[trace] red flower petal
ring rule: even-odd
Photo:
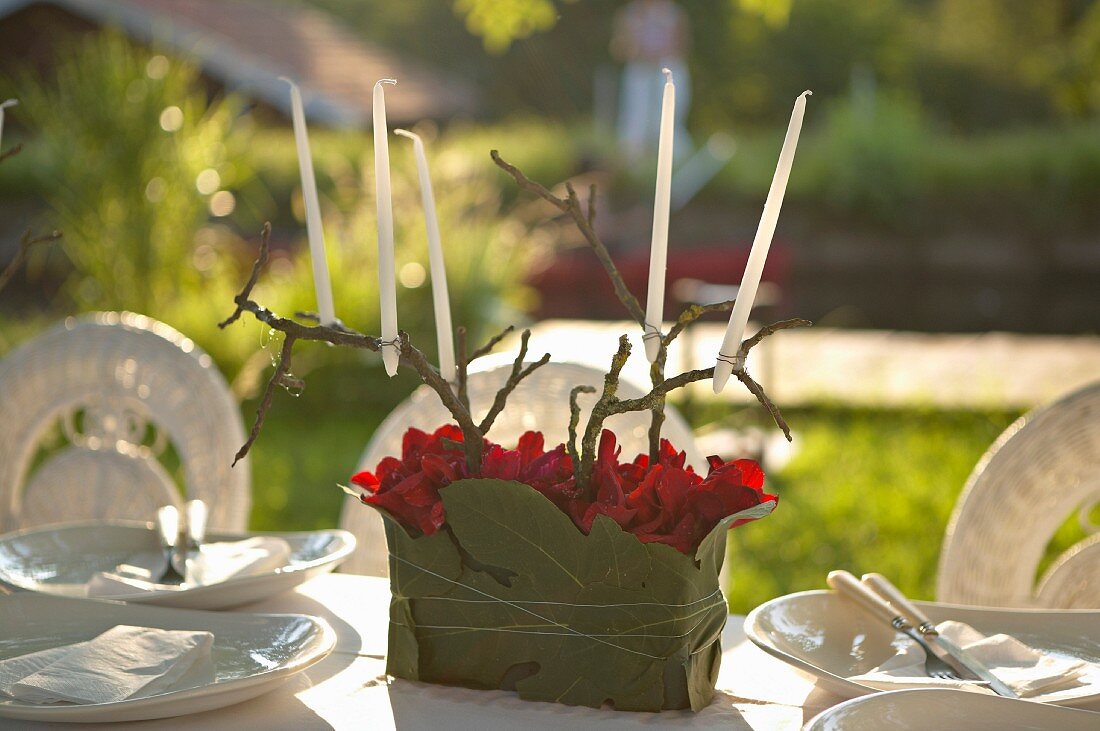
[[[368,471],[362,471],[352,476],[350,482],[373,493],[377,491],[379,487],[379,481],[374,474]]]

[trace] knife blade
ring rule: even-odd
[[[953,642],[943,637],[937,632],[922,633],[925,641],[937,645],[946,655],[955,659],[969,671],[982,680],[988,682],[991,689],[999,695],[1010,698],[1018,698],[1017,694],[1008,686],[994,675],[988,668],[969,653]]]

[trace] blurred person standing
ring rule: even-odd
[[[611,50],[614,57],[624,64],[618,124],[619,138],[623,151],[632,156],[643,154],[649,149],[655,155],[659,134],[662,91],[665,79],[660,70],[666,66],[672,71],[676,87],[676,157],[690,154],[692,147],[685,125],[690,102],[690,81],[686,61],[690,43],[689,27],[686,13],[674,0],[634,0],[618,10],[614,22]]]

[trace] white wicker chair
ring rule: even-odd
[[[940,558],[937,598],[945,602],[999,606],[1078,608],[1100,608],[1100,526],[1091,522],[1089,514],[1100,502],[1100,381],[1025,415],[1005,431],[980,460],[969,479],[951,518]],[[1038,566],[1053,535],[1076,510],[1083,529],[1092,535],[1060,556],[1035,585]]]
[[[577,364],[551,363],[536,371],[519,385],[509,398],[507,406],[494,423],[489,436],[493,441],[510,447],[527,430],[542,431],[548,445],[564,442],[567,436],[570,392],[574,386],[584,384],[602,388],[604,373],[593,368]],[[403,433],[411,426],[430,431],[452,418],[430,387],[422,386],[386,418],[372,437],[360,461],[359,469],[373,469],[384,456],[400,454]],[[357,537],[357,550],[340,569],[344,572],[387,576],[387,551],[382,521],[376,511],[349,497],[342,511],[341,526]],[[605,423],[617,434],[625,458],[648,451],[648,412],[617,415]],[[477,418],[486,412],[500,386],[505,382],[511,364],[492,367],[469,374],[468,391]],[[663,433],[676,447],[687,452],[689,463],[706,473],[706,461],[696,451],[690,427],[673,408],[668,407]],[[638,386],[622,381],[619,393],[621,398],[636,398],[644,393]],[[590,407],[596,395],[582,395],[578,403]],[[587,415],[586,408],[582,413],[582,425]]]
[[[95,518],[151,519],[159,506],[183,502],[178,486],[158,459],[169,443],[177,456],[187,498],[201,498],[210,506],[210,527],[235,530],[245,529],[250,505],[250,468],[246,460],[230,468],[234,453],[246,437],[240,413],[224,379],[208,355],[168,325],[135,314],[110,312],[69,319],[15,350],[0,363],[0,530]],[[65,443],[56,449],[59,431]]]

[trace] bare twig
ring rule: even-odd
[[[412,346],[407,333],[400,331],[401,362],[410,364],[416,370],[422,381],[436,392],[444,406],[448,409],[463,433],[463,441],[468,470],[474,475],[480,474],[481,461],[484,436],[486,429],[480,428],[475,424],[469,411],[459,399],[449,384],[430,363],[421,351]]]
[[[21,153],[24,147],[22,143],[19,143],[0,154],[0,163],[2,163],[9,159],[14,157]]]
[[[580,385],[573,388],[570,393],[569,406],[570,404],[570,419],[568,427],[568,433],[567,450],[575,466],[579,464],[579,456],[577,452],[576,442],[577,438],[577,428],[580,418],[580,407],[578,403],[578,396],[582,393],[596,393],[596,388],[586,385]]]
[[[237,453],[235,462],[246,455],[258,436],[273,399],[274,389],[278,386],[300,388],[304,384],[288,375],[293,347],[298,341],[315,341],[379,352],[382,346],[381,338],[364,334],[337,323],[329,325],[309,325],[280,316],[251,299],[252,292],[269,257],[270,224],[265,224],[261,234],[260,251],[245,285],[234,299],[235,311],[218,326],[224,328],[235,322],[246,312],[251,313],[256,320],[285,335],[283,347],[274,372],[261,399],[249,438]],[[523,364],[530,332],[524,331],[521,350],[509,380],[498,394],[489,413],[480,425],[476,424],[471,415],[466,391],[468,362],[465,330],[460,327],[458,341],[458,383],[453,385],[446,380],[419,349],[412,345],[406,332],[399,332],[400,363],[414,369],[422,381],[436,393],[462,431],[466,461],[471,475],[479,475],[485,434],[504,407],[507,397],[521,381],[550,360],[548,355],[524,368]],[[513,329],[509,328],[474,353],[474,358],[486,354]]]
[[[259,253],[246,283],[240,292],[234,299],[237,306],[232,314],[218,325],[221,330],[238,320],[245,310],[253,289],[257,282],[262,269],[266,266],[269,258],[269,245],[271,230],[271,222],[265,222],[261,232]]]
[[[467,386],[468,382],[467,332],[465,327],[459,326],[456,331],[456,338],[457,364],[456,373],[457,397],[468,412],[470,409]]]
[[[575,469],[578,485],[587,487],[595,457],[595,448],[604,421],[611,416],[623,413],[649,410],[658,413],[657,408],[670,392],[696,382],[713,378],[714,367],[687,371],[655,383],[651,391],[636,399],[619,399],[616,395],[621,370],[630,354],[630,346],[627,336],[623,334],[620,338],[619,346],[605,379],[603,393],[594,407],[585,431],[579,463]],[[734,374],[767,410],[787,439],[791,440],[790,430],[779,410],[761,386],[747,374],[743,367],[734,370]],[[775,323],[761,329],[758,335],[743,342],[740,352],[744,355],[765,338],[784,329],[809,325],[809,320],[792,319]]]
[[[644,311],[638,301],[629,290],[613,262],[607,249],[593,227],[594,217],[594,200],[590,197],[588,213],[584,211],[571,185],[567,184],[568,198],[563,199],[555,195],[542,185],[529,179],[519,169],[503,160],[497,150],[492,150],[491,155],[494,162],[514,179],[520,188],[536,195],[570,216],[610,278],[617,296],[624,305],[632,318],[640,324],[644,323],[645,317]]]
[[[484,345],[474,351],[467,360],[468,363],[487,355],[508,335],[514,331],[514,325],[509,325],[501,332],[493,337]]]
[[[782,431],[788,442],[793,441],[789,427],[782,416],[777,406],[773,403],[764,390],[744,369],[736,369],[733,373],[748,389],[768,411],[773,420]]]
[[[603,423],[612,413],[617,400],[616,395],[618,390],[620,374],[630,355],[631,345],[626,334],[620,336],[618,348],[613,358],[608,372],[605,376],[603,390],[592,410],[582,440],[580,462],[574,466],[577,483],[582,488],[588,487],[596,455],[596,450]]]
[[[42,236],[34,236],[31,231],[27,230],[20,239],[18,250],[13,258],[0,273],[0,292],[6,287],[19,269],[23,266],[29,256],[30,250],[38,245],[55,241],[61,238],[62,234],[56,230]]]
[[[732,301],[692,306],[685,309],[670,329],[660,339],[658,356],[650,368],[652,391],[639,399],[620,401],[614,396],[619,371],[629,354],[629,345],[624,356],[622,341],[607,377],[616,380],[613,387],[605,380],[605,391],[594,408],[582,440],[582,450],[577,470],[578,485],[587,485],[595,455],[595,443],[604,420],[612,414],[647,409],[652,412],[649,434],[650,457],[655,460],[659,453],[660,434],[665,420],[665,397],[672,390],[713,376],[713,368],[693,371],[668,379],[664,377],[668,346],[689,325],[707,313],[727,311],[734,305]],[[633,319],[644,326],[645,315],[637,299],[629,291],[602,241],[594,229],[596,189],[591,185],[586,208],[581,204],[572,183],[566,182],[567,197],[561,198],[542,185],[529,179],[522,171],[502,159],[497,151],[493,149],[491,156],[494,162],[514,179],[519,187],[543,199],[571,218],[603,266],[612,283],[618,297]],[[759,385],[741,368],[734,371],[741,381],[769,412],[789,440],[790,432],[778,409]],[[768,326],[743,343],[739,352],[742,356],[762,339],[781,329],[810,324],[804,320],[788,320]]]
[[[750,338],[746,339],[741,345],[739,349],[739,355],[744,356],[756,345],[760,343],[763,339],[781,330],[799,327],[807,327],[812,325],[811,321],[800,318],[793,318],[774,323],[764,326]]]
[[[521,336],[521,344],[510,374],[504,385],[499,389],[489,410],[479,426],[482,433],[488,432],[496,418],[503,409],[509,396],[524,378],[550,361],[550,354],[544,354],[541,359],[524,368],[523,364],[527,353],[529,339],[531,334],[530,330],[524,330]]]
[[[255,441],[259,435],[268,411],[271,406],[276,388],[283,385],[283,378],[289,373],[295,340],[294,336],[287,334],[284,339],[281,349],[280,356],[272,376],[267,385],[257,410],[255,419],[245,443],[241,446],[235,455],[233,462],[234,466],[247,455]]]
[[[722,302],[702,305],[694,304],[685,308],[671,328],[662,338],[662,342],[666,347],[688,326],[706,314],[714,312],[723,312],[731,310],[736,300],[728,300]]]
[[[663,395],[658,397],[650,408],[651,414],[648,436],[649,456],[651,465],[657,462],[660,452],[660,441],[665,419],[665,413],[666,397]],[[666,341],[661,340],[656,360],[650,366],[650,376],[651,384],[655,387],[664,382],[668,350]]]

